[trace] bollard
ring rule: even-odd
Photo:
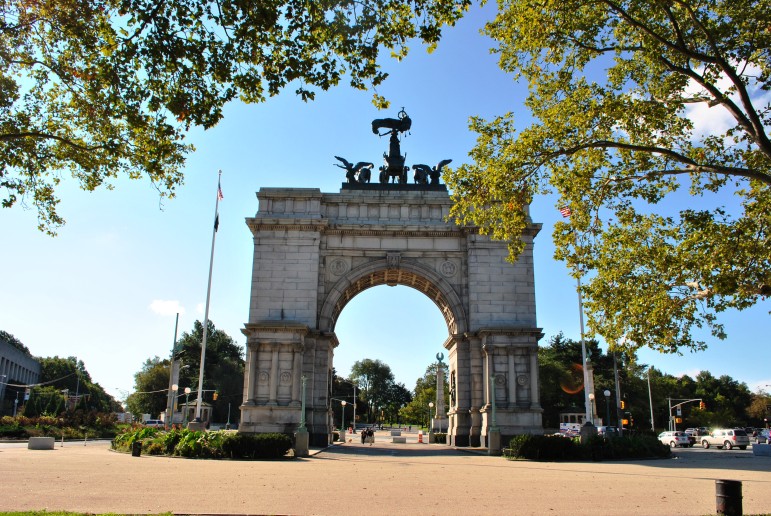
[[[716,480],[716,510],[717,514],[732,516],[741,516],[743,512],[742,505],[742,485],[741,481],[729,480]]]
[[[142,442],[140,441],[134,441],[132,444],[132,456],[137,457],[141,456]]]

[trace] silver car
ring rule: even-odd
[[[746,449],[750,443],[749,438],[744,429],[714,429],[709,435],[700,437],[703,448],[708,448],[711,446],[728,450],[737,447],[742,450]]]
[[[659,441],[663,444],[670,446],[671,448],[675,448],[679,446],[684,447],[690,447],[691,445],[690,441],[688,437],[684,432],[678,431],[669,431],[663,432],[658,436]]]

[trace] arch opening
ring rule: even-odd
[[[450,303],[439,287],[426,278],[414,272],[402,269],[383,269],[372,271],[362,275],[348,284],[340,294],[332,308],[330,331],[334,331],[336,325],[343,308],[360,293],[370,288],[384,285],[391,286],[405,286],[421,292],[437,306],[447,326],[448,333],[453,333],[457,331],[456,316]]]

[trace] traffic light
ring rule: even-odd
[[[213,394],[213,399],[215,402],[218,398],[218,392],[215,391]]]
[[[699,407],[701,410],[705,410],[706,408],[706,406],[705,402],[701,401],[700,402]]]
[[[621,400],[620,403],[620,407],[622,410],[626,408],[626,404],[624,400]]]
[[[629,420],[627,419],[622,419],[622,426],[628,426],[629,424]]]

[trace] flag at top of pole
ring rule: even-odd
[[[218,201],[225,199],[222,193],[221,184],[221,171],[219,171],[220,178],[218,178],[217,199],[215,206],[215,213],[214,232],[217,233],[219,224],[218,205]]]

